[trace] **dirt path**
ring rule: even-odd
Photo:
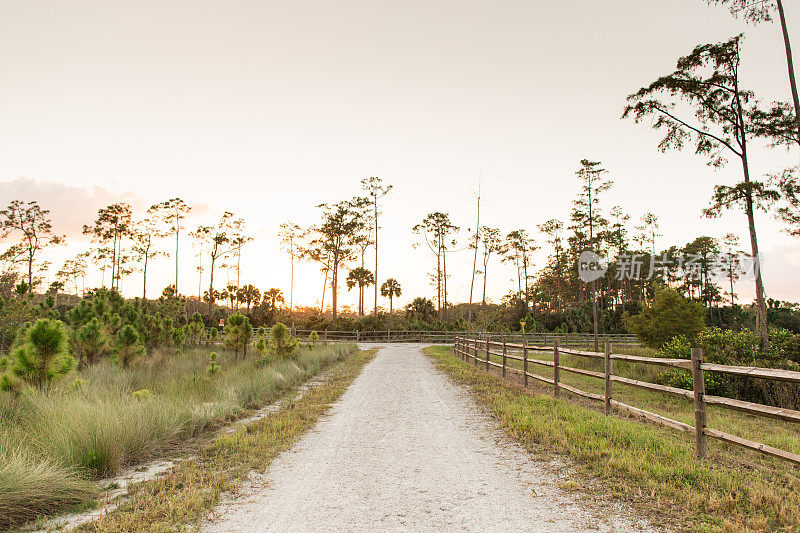
[[[397,344],[384,347],[340,399],[329,414],[291,450],[278,457],[265,475],[255,476],[236,498],[221,505],[214,518],[203,525],[204,531],[412,530],[551,531],[610,531],[641,530],[628,520],[591,509],[577,498],[558,489],[559,479],[546,467],[533,461],[525,450],[503,438],[490,419],[463,390],[435,369],[417,345]]]

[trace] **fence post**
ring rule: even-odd
[[[703,362],[703,353],[701,348],[692,348],[691,352],[693,381],[695,417],[696,439],[696,452],[699,458],[706,458],[708,455],[708,438],[705,433],[706,423],[706,413],[704,375],[701,366]]]
[[[391,331],[388,327],[387,329],[387,342],[390,342],[391,340]]]
[[[605,399],[604,397],[605,403],[604,411],[606,415],[610,415],[612,411],[611,409],[612,393],[612,383],[611,379],[612,371],[611,344],[605,341]]]
[[[474,366],[478,367],[477,366],[478,361],[477,357],[479,341],[479,336],[476,332],[475,337],[475,339],[473,353],[473,360]]]
[[[359,342],[360,340],[360,331],[357,330],[356,333],[356,341]]]
[[[485,366],[487,371],[488,371],[490,366],[489,363],[489,356],[490,358],[489,349],[489,336],[487,335],[485,348],[486,348],[485,352],[486,358]]]
[[[502,370],[502,375],[505,379],[506,375],[506,367],[507,357],[506,359],[507,349],[506,335],[507,334],[503,333],[503,343]]]
[[[324,338],[326,345],[328,341],[328,331],[326,327],[324,334]]]
[[[528,385],[528,360],[527,353],[528,355],[526,337],[523,331],[523,366],[524,386],[527,387]]]
[[[559,355],[559,349],[558,340],[556,337],[553,341],[554,373],[554,395],[557,399],[560,395],[560,386],[559,388],[560,373],[559,364],[560,366]]]

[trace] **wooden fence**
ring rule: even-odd
[[[500,369],[504,378],[508,371],[522,374],[526,386],[530,378],[553,386],[553,394],[557,397],[564,391],[604,404],[604,412],[609,416],[615,408],[635,416],[664,426],[695,435],[697,456],[707,458],[709,437],[744,447],[800,465],[800,455],[776,448],[708,427],[706,406],[714,405],[755,415],[791,422],[800,423],[800,411],[781,408],[705,394],[704,371],[724,374],[795,383],[800,383],[800,372],[777,369],[733,366],[704,363],[702,349],[692,349],[691,359],[655,358],[612,353],[611,343],[605,343],[604,353],[565,348],[555,338],[551,347],[527,343],[513,343],[504,337],[494,341],[491,335],[461,335],[456,338],[454,350],[464,361],[484,364],[488,371],[492,366]],[[682,398],[694,403],[695,422],[694,426],[614,400],[612,386],[614,382]],[[626,378],[613,373],[613,361],[658,365],[692,371],[694,390],[689,390]],[[568,372],[604,380],[604,394],[589,393],[561,382],[560,372]],[[604,372],[599,372],[565,366],[560,361],[561,354],[604,360]],[[531,364],[552,367],[553,379],[529,371]],[[547,352],[553,354],[553,361],[530,358],[529,352]],[[507,364],[508,360],[521,361],[522,370]],[[491,361],[491,355],[499,358],[501,362]]]
[[[390,330],[357,331],[335,331],[321,330],[317,332],[321,340],[336,341],[375,342],[401,342],[454,344],[457,338],[466,333],[453,331],[428,331]],[[524,341],[522,333],[505,333],[501,335],[509,342],[546,345],[557,339],[561,346],[582,347],[590,348],[594,343],[592,334],[576,333],[526,333]],[[629,346],[639,345],[634,335],[626,334],[605,334],[598,336],[601,343],[609,342],[616,345]],[[312,330],[295,330],[294,335],[306,339]],[[489,335],[498,336],[502,334],[483,332],[477,332],[470,335]]]

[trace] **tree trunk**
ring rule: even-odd
[[[443,307],[442,311],[443,321],[446,322],[447,318],[447,284],[446,261],[446,250],[444,247],[442,250],[442,260],[443,282]]]
[[[335,321],[337,317],[337,304],[338,275],[338,265],[339,261],[338,258],[334,258],[331,277],[332,301],[332,316]]]
[[[441,253],[442,255],[441,245],[439,245],[437,257],[437,308],[440,320],[442,317],[442,285],[441,262]]]
[[[291,275],[290,280],[291,278],[290,285],[290,316],[293,316],[293,297],[294,275],[294,254],[292,250],[291,257]]]
[[[477,201],[477,214],[475,239],[474,248],[474,252],[472,274],[470,289],[468,313],[468,323],[472,323],[472,309],[473,289],[474,285],[477,260],[479,236],[480,224],[480,183],[479,186]]]
[[[483,284],[482,299],[482,308],[485,308],[486,302],[486,296],[487,274],[487,270],[488,262],[487,260],[484,264]]]
[[[179,262],[179,239],[180,219],[179,215],[176,219],[176,226],[175,230],[176,236],[176,242],[175,265],[175,295],[178,296],[178,284]],[[213,281],[213,267],[211,276]],[[211,292],[209,296],[211,299]]]
[[[323,288],[321,302],[320,313],[321,317],[324,313],[324,299],[327,287],[328,280],[329,270],[325,269],[325,275],[323,284]]]
[[[798,91],[795,76],[792,53],[789,35],[782,0],[777,0],[777,4],[782,32],[784,40],[787,62],[787,66],[790,84],[797,123],[798,130],[797,135],[797,141],[800,145],[800,98],[798,95]]]
[[[596,292],[595,281],[593,281],[592,297],[593,303],[593,320],[594,342],[594,351],[599,353],[599,335],[598,337],[599,328],[598,309]]]
[[[561,310],[561,270],[559,250],[556,250],[556,267],[557,289],[557,310],[560,314]]]
[[[734,288],[733,273],[731,260],[732,258],[730,253],[729,256],[729,277],[731,294],[731,306],[735,305],[734,304]]]
[[[755,278],[757,315],[756,319],[757,325],[757,332],[761,338],[762,349],[766,350],[769,349],[769,335],[767,323],[766,310],[763,282],[761,271],[758,245],[754,219],[752,192],[748,191],[746,198],[746,210],[753,262]],[[749,170],[746,153],[742,159],[745,176],[745,182],[750,184],[749,174]]]
[[[32,294],[33,292],[32,274],[33,268],[33,253],[29,253],[28,260],[28,292]]]
[[[115,226],[113,234],[112,249],[112,261],[111,284],[111,290],[113,291],[115,288],[115,281],[116,277],[115,273],[116,263],[117,238],[117,231]]]
[[[142,300],[146,302],[146,280],[147,272],[148,254],[146,251],[145,254],[143,268],[143,295]]]
[[[213,288],[214,280],[215,256],[212,256],[210,268],[210,282],[208,294],[209,298],[208,309],[209,318],[212,315],[214,300]],[[177,289],[176,287],[175,295],[177,296]]]
[[[525,291],[526,312],[530,308],[529,287],[529,281],[527,268],[528,262],[527,252],[523,252],[523,264],[525,283],[524,285]]]
[[[374,274],[375,278],[374,295],[374,316],[377,317],[378,313],[378,279],[379,281],[378,273],[378,220],[377,199],[377,195],[374,198],[374,210],[375,232],[375,270]]]

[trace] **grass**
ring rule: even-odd
[[[729,410],[718,406],[707,406],[708,427],[720,430],[795,453],[800,454],[800,425]],[[614,399],[694,426],[694,407],[692,401],[619,383],[613,383]],[[614,360],[614,374],[643,381],[656,382],[659,374],[668,371],[663,367]],[[604,394],[604,380],[567,372],[562,370],[559,381],[585,391],[598,394]],[[577,368],[603,372],[603,361],[561,353],[560,364]],[[553,379],[552,368],[530,363],[533,359],[553,361],[552,353],[543,352],[529,352],[529,372]],[[614,353],[626,353],[630,355],[655,356],[656,352],[650,348],[639,347],[626,350],[614,348]],[[760,454],[735,447],[736,455],[743,455],[751,462],[763,459]],[[734,446],[712,440],[709,446],[727,449]],[[507,366],[520,369],[523,362],[507,359]],[[490,356],[490,360],[500,363],[502,357]],[[485,357],[481,352],[478,357]],[[565,396],[572,396],[565,391]]]
[[[372,360],[375,350],[358,353],[346,359],[333,370],[331,378],[319,387],[307,391],[300,399],[285,406],[278,412],[261,420],[243,427],[230,434],[224,434],[203,446],[195,458],[183,462],[163,477],[131,487],[130,497],[116,510],[98,521],[82,526],[79,531],[123,532],[136,531],[171,531],[197,526],[219,501],[221,494],[234,491],[254,471],[263,471],[278,454],[290,448],[304,432],[313,427],[320,416],[327,412],[331,403],[341,396],[366,363]]]
[[[694,438],[668,429],[617,417],[607,417],[586,403],[551,397],[550,388],[535,386],[525,390],[520,384],[468,364],[453,356],[451,347],[436,346],[427,350],[439,367],[471,390],[478,401],[490,409],[505,431],[532,452],[565,455],[571,458],[572,486],[595,492],[607,498],[625,500],[658,523],[685,530],[714,531],[794,531],[800,529],[800,475],[798,469],[784,462],[713,443],[710,460],[699,460],[694,456]],[[657,400],[639,396],[639,406],[668,415],[672,398]],[[745,428],[764,424],[760,432],[765,437],[766,425],[781,426],[776,420],[746,421],[731,418],[731,422]],[[711,420],[721,424],[719,416],[713,414]],[[732,417],[752,418],[733,412]],[[574,379],[575,386],[586,383]],[[681,407],[675,405],[676,418]]]
[[[126,370],[106,361],[59,382],[58,387],[45,393],[30,389],[18,396],[0,392],[0,529],[44,515],[90,503],[98,493],[94,480],[115,474],[120,468],[141,462],[182,446],[189,440],[274,401],[288,390],[329,365],[355,352],[354,345],[329,345],[301,351],[294,360],[235,360],[231,354],[220,353],[217,359],[222,370],[213,376],[206,373],[211,349],[203,348],[190,349],[181,355],[157,353]]]

